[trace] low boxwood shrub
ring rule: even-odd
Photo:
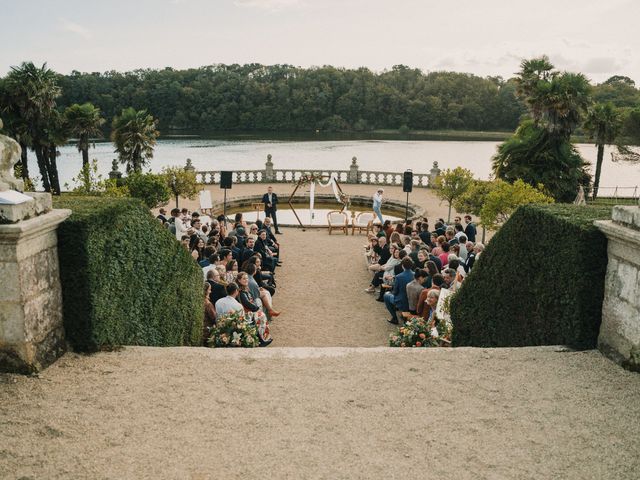
[[[127,198],[110,198],[63,196],[54,202],[54,208],[69,208],[74,212],[58,229],[60,268],[62,287],[64,320],[66,337],[77,351],[93,351],[107,347],[122,345],[174,346],[201,344],[203,313],[202,272],[188,253],[176,240],[150,213],[139,200]]]
[[[592,224],[595,219],[607,219],[611,217],[611,207],[558,205],[530,205],[519,208],[493,238],[456,295],[451,302],[451,313],[454,325],[452,341],[454,346],[502,347],[564,344],[579,349],[595,348],[600,324],[607,259],[607,238]]]

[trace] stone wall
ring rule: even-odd
[[[640,371],[640,207],[626,207],[618,206],[613,209],[612,221],[599,221],[595,223],[608,237],[608,264],[605,285],[605,296],[603,304],[602,321],[598,341],[598,347],[605,354],[617,362],[630,369]]]
[[[0,225],[0,326],[0,371],[27,373],[38,371],[50,364],[63,352],[65,347],[62,314],[62,302],[58,263],[56,226],[70,215],[69,210],[54,210],[45,214],[15,223]]]

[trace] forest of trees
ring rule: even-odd
[[[57,103],[62,107],[89,102],[98,107],[106,118],[112,118],[126,108],[145,109],[156,118],[160,129],[285,131],[332,130],[364,131],[378,129],[439,130],[511,131],[516,128],[526,109],[515,93],[516,87],[514,79],[505,80],[500,77],[481,78],[472,74],[453,72],[426,72],[401,65],[377,74],[366,68],[345,69],[328,66],[307,69],[286,65],[219,65],[184,70],[137,70],[132,72],[78,73],[60,76],[58,83],[63,91]],[[593,97],[596,102],[610,101],[618,107],[632,107],[640,105],[640,92],[628,77],[617,76],[594,88]]]
[[[82,73],[61,76],[58,83],[63,93],[57,103],[63,107],[78,103],[91,102],[109,119],[125,108],[146,109],[158,120],[160,129],[289,131],[398,129],[403,127],[415,130],[458,129],[463,130],[513,130],[525,109],[515,96],[515,84],[499,77],[483,78],[470,74],[451,72],[426,73],[400,65],[381,73],[375,73],[365,68],[354,70],[326,67],[305,69],[287,65],[264,66],[259,64],[243,65],[217,65],[185,70],[137,70],[132,72]]]

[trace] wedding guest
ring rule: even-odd
[[[419,298],[420,293],[425,289],[424,284],[428,276],[426,271],[421,269],[417,269],[413,280],[407,284],[406,288],[407,294],[408,304],[408,308],[410,313],[415,314],[417,302]]]
[[[205,281],[204,286],[204,310],[203,333],[203,345],[207,346],[207,341],[210,335],[212,329],[216,324],[216,311],[214,305],[210,300],[211,290],[211,285]]]
[[[227,296],[218,300],[215,304],[215,308],[218,318],[222,316],[234,313],[244,312],[244,307],[236,300],[239,294],[239,290],[238,285],[234,283],[231,283],[226,286],[226,290]]]

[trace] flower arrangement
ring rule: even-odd
[[[451,323],[444,319],[426,320],[418,316],[415,316],[408,319],[404,324],[399,327],[397,331],[390,335],[389,344],[392,347],[427,347],[448,346],[450,342],[452,327]]]
[[[220,316],[217,320],[217,324],[212,329],[209,337],[207,341],[208,345],[214,348],[237,347],[253,348],[259,346],[259,341],[256,327],[253,323],[249,323],[245,317],[243,312],[236,312],[228,315]]]

